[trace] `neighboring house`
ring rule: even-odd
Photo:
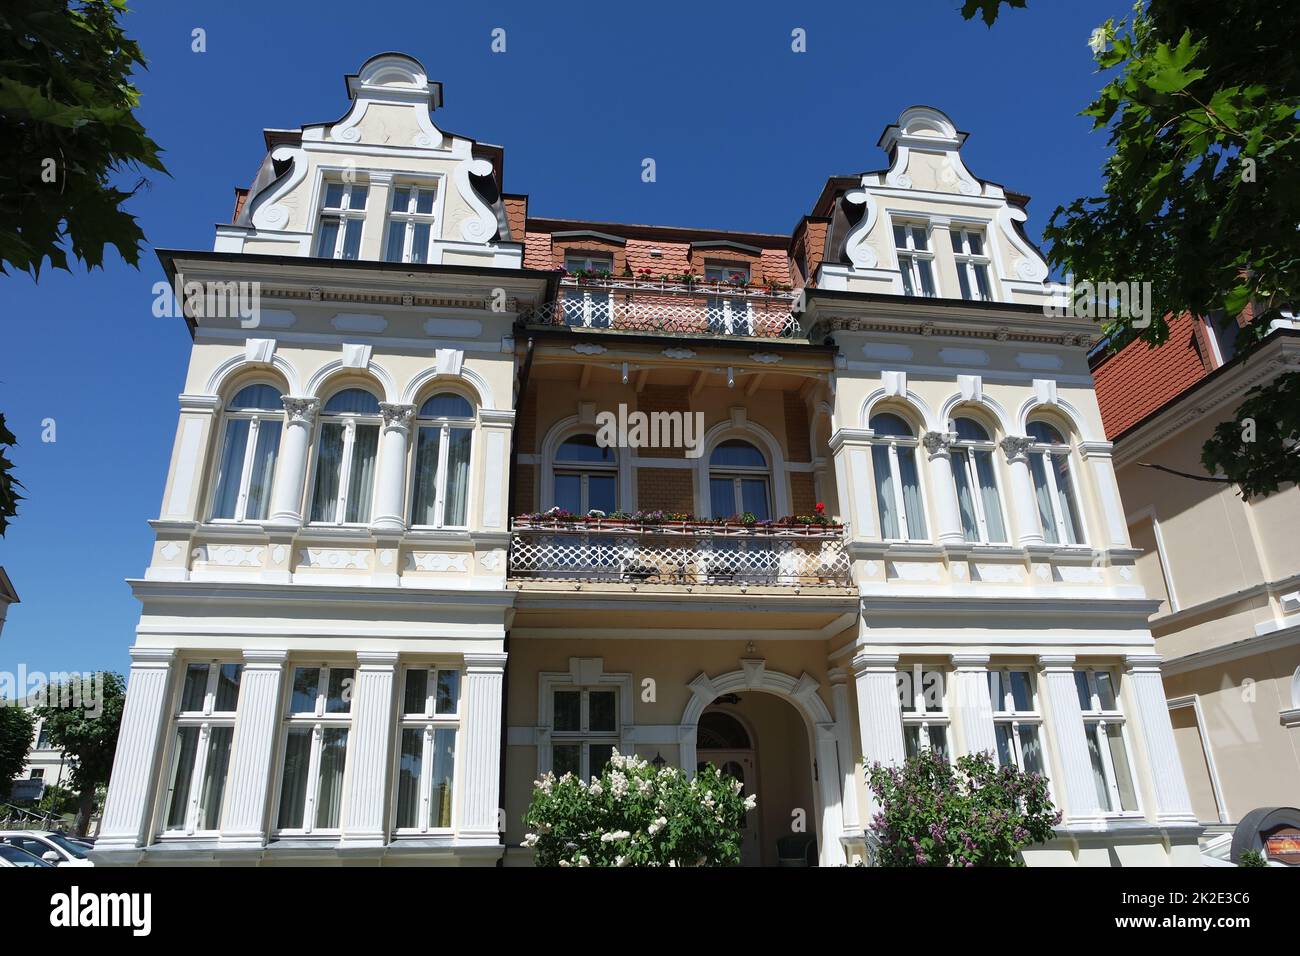
[[[707,760],[738,776],[759,799],[743,839],[746,862],[770,862],[804,838],[824,866],[863,859],[871,810],[861,766],[933,747],[949,757],[978,749],[1047,774],[1064,818],[1052,843],[1027,852],[1031,864],[1197,864],[1200,832],[1183,779],[1140,584],[1087,362],[1092,322],[1048,315],[1047,265],[1020,229],[1027,200],[971,173],[962,162],[963,133],[935,108],[911,107],[881,137],[887,168],[831,179],[790,235],[534,218],[525,196],[503,192],[503,151],[437,127],[441,89],[411,57],[383,53],[346,81],[351,104],[341,121],[266,132],[267,160],[210,252],[159,251],[169,280],[223,294],[192,297],[186,321],[194,340],[149,567],[131,586],[143,607],[97,857],[101,863],[238,862],[528,863],[521,819],[539,773],[597,773],[615,748],[694,772]],[[633,412],[689,429],[693,441],[640,442]],[[231,308],[240,283],[259,283],[260,313]],[[606,415],[623,415],[633,432],[607,448]],[[780,522],[819,509],[845,523]],[[601,519],[556,519],[553,507]],[[590,160],[575,149],[573,176]]]
[[[1243,359],[1235,353],[1236,326],[1184,316],[1172,322],[1168,341],[1154,350],[1137,341],[1095,362],[1094,377],[1133,544],[1144,550],[1136,565],[1144,588],[1161,602],[1150,622],[1163,663],[1164,682],[1180,756],[1198,819],[1207,824],[1237,824],[1251,809],[1300,804],[1300,491],[1292,484],[1267,497],[1243,501],[1236,485],[1179,477],[1149,464],[1204,477],[1200,450],[1218,423],[1231,420],[1248,390],[1300,369],[1300,323],[1281,320],[1258,350]]]
[[[2,632],[8,609],[11,604],[20,603],[18,595],[4,568],[0,566],[0,632]]]
[[[38,780],[45,786],[55,785],[66,786],[71,775],[72,766],[61,750],[50,745],[45,719],[36,718],[32,749],[29,754],[27,763],[19,779]]]

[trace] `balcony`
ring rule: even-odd
[[[606,277],[591,278],[570,274],[561,279],[558,297],[524,314],[520,319],[527,325],[689,336],[717,336],[759,339],[795,339],[803,337],[801,321],[793,312],[795,291],[735,284]]]
[[[655,524],[609,521],[572,522],[518,518],[512,524],[509,577],[515,580],[597,582],[638,584],[815,587],[850,587],[850,563],[844,544],[846,534],[843,526],[796,525],[744,526],[683,521]]]

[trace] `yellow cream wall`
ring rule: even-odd
[[[1256,626],[1282,617],[1281,609],[1266,596],[1248,598],[1197,614],[1195,608],[1269,581],[1282,581],[1300,572],[1300,490],[1291,486],[1263,500],[1242,502],[1233,487],[1181,478],[1133,463],[1122,466],[1116,473],[1127,515],[1138,521],[1152,513],[1159,524],[1165,555],[1182,620],[1166,625],[1167,607],[1151,621],[1161,655],[1169,659],[1254,636]],[[1197,422],[1165,442],[1141,452],[1140,459],[1195,474],[1204,473],[1200,460],[1201,449],[1217,422],[1230,414],[1226,412]],[[1137,561],[1144,582],[1162,585],[1159,556],[1149,552]]]
[[[568,672],[570,657],[602,657],[604,673],[631,673],[635,725],[678,725],[693,694],[688,684],[703,672],[713,677],[739,669],[742,657],[763,657],[768,672],[780,672],[798,677],[805,672],[818,681],[821,700],[833,712],[826,662],[827,644],[821,641],[762,641],[750,655],[741,641],[679,640],[594,640],[577,638],[521,636],[514,631],[509,645],[507,727],[537,727],[539,712],[539,672]],[[537,747],[514,744],[508,748],[505,805],[507,820],[507,844],[518,845],[524,834],[522,821],[537,773]],[[787,748],[789,741],[757,740],[760,751],[783,753],[786,767],[759,767],[763,787],[777,784],[773,774],[787,768],[791,773],[811,771],[806,740],[802,751]],[[680,764],[679,750],[674,744],[637,744],[636,754],[650,760],[658,753],[674,767]],[[782,806],[778,817],[764,820],[765,832],[782,834],[789,829],[788,809]],[[809,830],[816,830],[818,823],[815,802],[807,808]],[[653,700],[646,701],[645,679],[653,680]],[[793,710],[793,706],[773,696],[771,700]],[[748,697],[768,696],[753,691]],[[795,712],[801,725],[806,726],[802,716]]]

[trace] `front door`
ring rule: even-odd
[[[697,771],[702,769],[708,764],[715,766],[721,774],[731,777],[743,783],[743,796],[757,795],[757,780],[756,765],[753,750],[720,750],[708,749],[698,751],[699,759]],[[747,812],[742,828],[741,845],[741,866],[761,866],[758,812],[756,808]]]

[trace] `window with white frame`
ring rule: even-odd
[[[619,741],[619,723],[618,690],[613,688],[563,686],[552,688],[552,769],[558,777],[570,773],[584,780],[599,774],[605,767]]]
[[[613,448],[599,445],[594,434],[576,434],[564,440],[556,450],[554,465],[554,505],[571,513],[584,515],[595,509],[607,514],[618,510],[617,481],[617,462]]]
[[[989,259],[985,247],[983,231],[967,228],[953,228],[951,233],[956,269],[962,298],[968,300],[989,301],[992,297],[989,279]]]
[[[1075,545],[1084,543],[1082,524],[1079,513],[1070,464],[1070,445],[1058,429],[1047,422],[1039,420],[1027,423],[1027,432],[1031,442],[1028,452],[1030,469],[1034,481],[1036,500],[1044,538],[1047,543]]]
[[[762,452],[750,442],[740,439],[730,439],[720,442],[711,452],[709,462],[709,484],[711,517],[722,518],[749,513],[759,520],[770,520],[772,516],[769,463]]]
[[[927,225],[914,223],[894,223],[893,231],[899,267],[905,295],[935,297],[937,293],[934,275],[934,254],[930,247]]]
[[[474,424],[474,408],[468,400],[456,393],[444,392],[432,396],[421,405],[417,417],[417,433],[412,495],[411,525],[418,527],[443,528],[461,528],[467,525],[469,481]]]
[[[220,829],[223,798],[227,781],[242,671],[241,663],[215,661],[187,663],[177,705],[163,828],[165,832],[190,835],[200,832],[211,833]]]
[[[432,243],[436,237],[436,209],[437,187],[433,185],[397,184],[393,186],[384,256],[387,262],[429,263]]]
[[[268,516],[275,463],[278,453],[284,416],[282,394],[278,388],[268,384],[250,384],[240,389],[227,405],[211,511],[213,521],[262,521]]]
[[[406,668],[404,677],[401,712],[399,717],[397,782],[395,830],[400,833],[420,833],[451,829],[456,746],[459,723],[460,673],[456,667],[419,666]]]
[[[1074,674],[1097,795],[1100,807],[1109,813],[1136,813],[1139,809],[1126,738],[1125,721],[1120,705],[1118,685],[1113,672],[1103,669],[1076,669]]]
[[[370,520],[381,419],[378,400],[368,391],[358,388],[347,388],[337,393],[326,402],[320,416],[314,487],[310,517],[311,522],[325,524],[366,524]]]
[[[35,750],[44,750],[51,749],[49,729],[46,720],[41,719],[39,723],[36,737]]]
[[[873,469],[882,538],[886,540],[928,540],[925,511],[917,463],[918,442],[912,426],[899,415],[885,412],[872,415],[869,425],[874,434],[871,440]]]
[[[355,667],[322,665],[294,667],[287,708],[284,755],[277,821],[277,830],[304,834],[337,830],[340,825],[344,775],[350,727]]]
[[[585,287],[580,284],[585,279],[610,277],[613,270],[613,261],[610,256],[581,252],[573,252],[565,256],[565,271],[578,274],[579,286],[566,288],[563,292],[563,307],[566,324],[574,326],[609,328],[612,305],[612,292],[607,289]]]
[[[1042,718],[1039,712],[1033,674],[1029,670],[1011,669],[993,669],[988,672],[988,685],[994,721],[998,761],[1001,766],[1015,766],[1025,771],[1045,775],[1046,763],[1043,750]]]
[[[977,421],[968,417],[960,417],[953,420],[954,441],[950,447],[952,473],[956,489],[964,537],[967,541],[983,543],[1004,543],[1008,540],[995,468],[994,443],[987,429]]]
[[[741,296],[729,296],[713,294],[706,297],[709,331],[716,333],[752,335],[752,317],[749,298]],[[746,264],[705,263],[705,284],[721,286],[734,285],[742,288],[750,281],[750,267]]]
[[[316,257],[355,260],[359,257],[368,193],[368,185],[363,183],[347,183],[336,181],[327,181],[324,185],[324,194],[317,236]]]
[[[907,757],[917,756],[922,750],[933,750],[947,762],[950,758],[948,731],[950,721],[946,706],[945,673],[939,670],[927,670],[918,665],[909,670],[901,669],[896,674],[902,720],[905,749]]]

